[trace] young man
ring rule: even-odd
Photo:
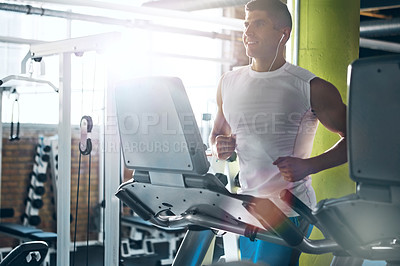
[[[221,78],[217,93],[218,110],[210,139],[214,155],[221,159],[227,159],[236,150],[239,159],[240,171],[239,179],[241,186],[239,193],[270,198],[294,223],[299,224],[297,214],[279,199],[279,194],[284,189],[288,189],[310,207],[314,207],[316,202],[314,190],[311,185],[310,175],[347,162],[345,137],[346,127],[346,108],[337,89],[331,84],[306,70],[286,62],[284,56],[285,45],[290,36],[292,24],[291,17],[286,5],[278,0],[252,0],[246,6],[246,14],[244,26],[243,41],[247,54],[252,60],[251,64],[224,74]],[[242,259],[250,259],[254,262],[265,262],[272,266],[289,265],[293,249],[261,241],[252,242],[242,236],[239,243]],[[341,135],[340,141],[330,149],[321,155],[309,158],[318,121],[331,131]]]

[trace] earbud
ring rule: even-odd
[[[283,38],[284,38],[285,34],[282,34],[282,36],[279,42],[279,43],[282,42]]]

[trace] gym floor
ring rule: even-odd
[[[70,266],[84,266],[88,265],[93,266],[104,266],[104,251],[102,246],[89,246],[89,252],[88,250],[89,257],[87,260],[87,252],[86,247],[78,247],[75,256],[75,260],[73,257],[73,253],[71,253],[70,262]],[[141,257],[123,258],[120,263],[120,266],[137,266],[141,265],[152,266],[156,266],[161,265],[159,261],[166,256],[161,252],[159,254],[143,257],[142,255]],[[50,255],[50,265],[56,265],[56,253]]]
[[[88,255],[89,253],[89,258],[87,261],[87,253],[86,246],[78,247],[75,256],[74,260],[73,255],[71,252],[70,263],[71,266],[84,266],[88,265],[93,266],[104,266],[104,250],[102,246],[98,245],[93,245],[89,247]],[[146,256],[135,256],[128,258],[121,258],[120,266],[140,266],[144,265],[149,266],[157,266],[161,265],[160,260],[166,258],[168,255],[168,243],[162,243],[155,246],[155,254]],[[217,238],[216,240],[214,254],[214,262],[218,260],[221,255],[223,255],[222,238]],[[50,255],[50,265],[56,265],[56,254],[54,253]],[[75,264],[72,263],[75,261]]]

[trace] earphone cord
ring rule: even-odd
[[[270,71],[271,70],[273,65],[275,62],[276,61],[279,49],[279,47],[283,39],[284,35],[282,35],[282,37],[279,42],[278,44],[274,58],[268,70],[269,73]]]

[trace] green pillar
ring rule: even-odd
[[[347,68],[350,63],[358,58],[359,48],[360,4],[360,0],[299,0],[300,4],[299,37],[299,57],[298,62],[300,66],[309,70],[318,76],[330,82],[337,87],[342,96],[343,101],[347,104]],[[317,174],[313,175],[313,186],[316,192],[317,197],[317,201],[327,198],[337,198],[355,192],[355,184],[349,177],[348,165],[346,164],[335,168],[323,171]],[[323,153],[339,140],[338,135],[330,132],[320,124],[315,139],[313,149],[313,155],[317,155]],[[300,264],[304,266],[321,266],[330,265],[332,254],[316,255],[302,254]],[[321,238],[321,233],[314,229],[311,236],[312,239],[316,239]]]

